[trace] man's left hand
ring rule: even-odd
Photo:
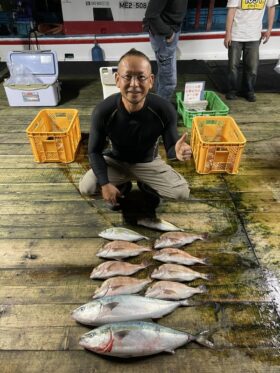
[[[184,133],[175,145],[175,150],[177,159],[181,161],[185,161],[190,159],[192,154],[191,147],[186,143],[186,139],[187,135],[188,134]]]
[[[268,41],[270,37],[271,33],[270,31],[267,31],[262,34],[262,38],[263,44],[266,44]]]

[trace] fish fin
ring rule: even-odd
[[[190,304],[189,300],[185,299],[178,302],[181,304],[179,305],[184,306],[190,306],[194,304]]]
[[[169,290],[165,289],[164,292],[164,294],[169,294],[167,295],[175,294],[177,293],[173,290]]]
[[[206,286],[205,285],[202,285],[198,286],[197,290],[198,289],[203,293],[207,293],[208,291]]]
[[[204,331],[194,336],[192,336],[192,340],[196,341],[199,344],[209,348],[214,348],[214,343],[208,339],[209,335],[210,335],[210,331]]]
[[[103,306],[105,310],[106,309],[112,310],[119,305],[119,302],[113,302],[111,303],[106,304]]]
[[[164,351],[171,354],[175,354],[175,351],[173,350],[168,349]]]
[[[117,332],[116,333],[115,331],[114,336],[121,340],[127,336],[128,334],[129,336],[130,331],[128,330],[122,330]]]

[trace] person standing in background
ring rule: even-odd
[[[188,1],[186,0],[150,0],[143,21],[143,27],[144,31],[149,32],[151,44],[155,54],[158,69],[155,84],[156,93],[162,97],[170,101],[177,84],[176,48],[178,43],[181,26],[186,13]]]
[[[233,100],[237,98],[238,88],[238,69],[242,53],[243,69],[242,78],[241,95],[246,98],[249,102],[256,102],[255,90],[255,86],[259,61],[259,46],[262,39],[264,44],[268,42],[273,25],[275,14],[275,5],[279,4],[277,0],[228,0],[227,5],[228,9],[224,42],[225,47],[228,48],[228,83],[229,89],[226,95],[226,99]],[[262,22],[266,6],[268,11],[268,26],[267,31],[262,34]]]

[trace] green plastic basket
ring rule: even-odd
[[[203,99],[208,101],[208,105],[206,110],[200,111],[195,111],[186,109],[184,105],[183,98],[183,92],[177,92],[176,95],[177,109],[178,113],[182,116],[184,125],[188,128],[192,128],[192,121],[195,116],[226,116],[229,112],[229,108],[220,98],[215,92],[211,91],[205,91]]]

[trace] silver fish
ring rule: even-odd
[[[106,239],[111,240],[120,240],[129,241],[131,242],[140,240],[144,239],[149,240],[149,238],[140,234],[139,233],[132,230],[120,227],[112,227],[114,228],[109,228],[99,233],[99,236]]]
[[[202,332],[195,336],[188,333],[179,331],[159,325],[159,324],[148,322],[139,321],[135,322],[121,322],[103,325],[85,334],[81,337],[79,344],[83,347],[98,354],[126,358],[152,355],[163,352],[175,353],[175,349],[188,343],[194,341],[206,347],[213,348],[214,346],[212,342],[206,339],[207,332]]]
[[[184,230],[164,220],[157,218],[152,219],[150,218],[143,218],[138,220],[137,221],[137,225],[143,226],[148,228],[166,232],[171,231],[182,231]]]
[[[170,281],[158,281],[147,289],[145,296],[160,299],[176,300],[181,299],[185,299],[190,297],[195,294],[204,293],[207,291],[205,286],[201,285],[197,287],[190,287],[184,284],[176,282]]]
[[[144,268],[148,267],[150,264],[149,262],[145,261],[142,263],[138,264],[134,264],[125,262],[121,262],[113,260],[114,261],[107,261],[101,264],[92,270],[90,277],[92,279],[106,279],[115,276],[128,276],[133,274]]]
[[[152,251],[149,247],[141,246],[137,244],[130,242],[118,240],[116,240],[108,243],[96,253],[96,256],[104,258],[111,259],[122,260],[120,259],[136,256],[143,252],[147,252]]]
[[[93,299],[100,298],[104,296],[108,296],[126,294],[134,294],[139,292],[148,284],[152,282],[151,278],[145,279],[139,279],[133,278],[126,276],[120,276],[118,277],[110,278],[103,282],[103,284],[98,288],[96,290],[94,294]]]
[[[174,248],[165,248],[160,250],[153,255],[153,258],[162,262],[169,263],[175,263],[187,265],[192,265],[198,263],[203,264],[207,264],[207,260],[205,258],[203,259],[198,258],[193,256],[182,250]]]
[[[174,248],[178,248],[191,243],[196,240],[204,240],[207,238],[207,234],[200,234],[202,235],[193,234],[185,232],[166,232],[161,235],[160,238],[155,241],[155,243],[154,248],[157,249],[169,247]]]
[[[116,296],[107,296],[90,302],[79,307],[72,312],[72,317],[77,321],[83,324],[96,326],[112,322],[128,321],[159,318],[170,313],[180,306],[190,306],[188,300],[174,301],[169,301],[156,299],[135,295],[120,295]]]
[[[159,267],[155,269],[151,275],[152,278],[157,279],[175,281],[183,282],[186,281],[191,281],[195,279],[200,278],[207,280],[208,280],[212,277],[211,276],[206,274],[197,272],[189,268],[182,265],[174,264],[164,264]]]

